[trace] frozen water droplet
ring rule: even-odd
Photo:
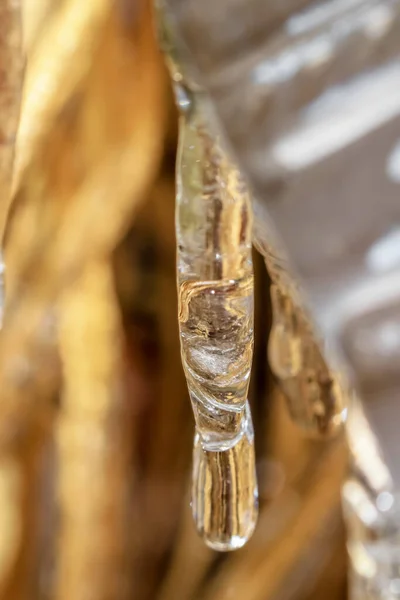
[[[258,494],[254,461],[254,448],[251,418],[248,411],[246,430],[243,435],[233,447],[223,451],[213,451],[205,450],[201,442],[200,436],[196,435],[194,446],[192,496],[192,507],[193,515],[197,529],[207,545],[217,551],[229,551],[242,547],[252,535],[256,524],[258,512]]]

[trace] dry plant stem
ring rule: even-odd
[[[294,421],[312,437],[327,437],[338,432],[342,426],[346,399],[337,377],[330,371],[321,350],[321,341],[317,340],[304,311],[292,291],[294,286],[287,288],[281,279],[279,270],[275,267],[270,257],[266,254],[265,262],[272,280],[271,293],[273,319],[269,341],[269,363],[274,374],[278,379],[287,398],[289,411]],[[284,280],[289,277],[285,273]]]
[[[19,0],[1,0],[0,5],[0,63],[1,79],[0,102],[0,240],[3,236],[4,226],[9,206],[11,181],[15,142],[19,112],[23,70],[23,64],[21,48],[22,43],[21,24],[21,8]]]
[[[23,44],[25,52],[28,56],[32,56],[32,51],[36,44],[39,43],[42,38],[43,32],[45,32],[49,23],[49,19],[59,7],[59,6],[63,0],[23,0],[22,11],[23,35]]]
[[[8,235],[16,220],[18,229],[16,236],[18,246],[14,245],[12,256],[6,258],[11,270],[8,280],[8,292],[32,259],[31,249],[39,244],[44,245],[44,237],[52,235],[59,216],[57,211],[63,208],[72,190],[83,179],[86,165],[78,160],[71,171],[71,157],[77,143],[81,142],[82,149],[86,148],[84,141],[77,138],[80,132],[71,120],[71,112],[76,122],[76,114],[82,111],[82,95],[87,86],[87,80],[91,71],[95,68],[99,45],[111,13],[109,2],[101,0],[90,0],[82,5],[74,0],[69,0],[62,3],[53,13],[44,31],[39,30],[40,36],[36,46],[28,56],[28,70],[24,87],[13,184],[14,208],[10,215],[6,233],[6,252],[8,248]],[[51,198],[52,212],[46,220],[45,215],[50,209],[46,206]],[[29,180],[30,192],[24,193],[24,182]],[[60,169],[60,157],[63,161],[64,177]]]
[[[10,442],[10,434],[25,428],[34,416],[33,407],[33,389],[40,389],[41,401],[46,400],[48,394],[54,387],[56,372],[51,372],[47,361],[54,351],[54,337],[46,333],[46,323],[52,314],[52,305],[54,300],[61,291],[77,278],[82,271],[85,263],[99,256],[105,256],[113,250],[116,242],[126,227],[127,218],[131,217],[134,207],[126,189],[118,196],[119,188],[112,182],[123,173],[127,177],[128,166],[133,163],[129,160],[121,159],[122,164],[114,165],[113,177],[107,180],[102,192],[106,195],[117,192],[118,197],[122,200],[118,214],[118,202],[104,211],[108,213],[101,231],[94,231],[91,223],[102,219],[94,204],[90,202],[96,191],[88,189],[89,199],[89,206],[85,206],[86,195],[82,194],[81,211],[76,207],[75,215],[71,215],[73,210],[67,212],[62,238],[59,247],[47,246],[47,258],[43,255],[43,261],[36,259],[33,269],[41,271],[36,280],[26,291],[26,296],[9,299],[8,316],[0,342],[0,377],[3,381],[2,398],[0,409],[0,445]],[[146,190],[145,186],[151,173],[144,169],[142,180],[138,177],[135,183],[142,187],[133,196],[138,202]],[[78,237],[75,246],[68,248],[68,238],[74,241],[74,232]],[[102,183],[100,172],[96,186]],[[32,315],[27,328],[27,314]],[[133,185],[122,184],[132,191]],[[106,222],[111,226],[106,231]],[[15,356],[19,357],[15,365]],[[80,215],[84,223],[79,220]],[[81,223],[81,230],[77,231]]]
[[[24,536],[25,524],[25,515],[22,514],[24,487],[24,479],[25,471],[19,457],[7,455],[2,457],[0,464],[0,489],[1,497],[0,524],[2,533],[0,545],[0,594],[4,597],[9,597],[8,592],[15,587],[15,580],[12,576],[15,566],[20,556],[21,542]]]
[[[264,470],[261,458],[259,466],[263,483],[260,483],[260,497],[269,503],[279,497],[279,493],[284,489],[293,487],[297,489],[302,486],[306,486],[309,478],[309,470],[313,469],[321,449],[321,443],[317,443],[307,438],[297,425],[293,421],[287,411],[286,400],[278,385],[276,386],[268,399],[271,405],[270,419],[265,432],[265,450],[263,454],[266,459]]]
[[[321,544],[321,530],[329,539],[331,527],[338,524],[340,511],[339,487],[345,472],[347,459],[343,444],[335,442],[327,451],[318,468],[314,471],[312,480],[307,488],[307,493],[293,519],[287,524],[287,528],[279,540],[274,542],[272,550],[270,540],[263,540],[263,519],[269,510],[263,511],[258,529],[253,539],[249,544],[245,554],[230,557],[205,592],[201,600],[229,600],[232,588],[239,599],[243,597],[247,600],[263,600],[276,597],[279,591],[290,585],[290,576],[300,577],[295,584],[300,586],[306,583],[295,567],[301,563],[304,575],[308,577],[311,558],[307,554],[317,552]]]
[[[32,511],[26,503],[26,488],[32,469],[33,452],[27,454],[25,446],[18,455],[7,454],[0,457],[0,527],[1,531],[0,552],[0,593],[8,598],[15,598],[23,591],[18,581],[25,575],[23,571],[29,554],[29,547],[27,535],[27,529]],[[0,101],[0,240],[2,244],[5,223],[10,203],[11,182],[16,135],[19,113],[23,73],[21,21],[21,6],[18,0],[0,0],[0,64],[1,78]],[[1,296],[0,301],[1,316],[3,309],[3,273],[0,277]],[[30,506],[34,506],[34,500]]]
[[[2,574],[4,569],[7,570],[8,560],[7,554],[9,553],[10,549],[14,547],[14,539],[18,538],[19,528],[19,515],[15,514],[19,502],[20,474],[14,458],[14,460],[9,457],[5,457],[2,461],[1,467],[0,480],[2,503],[1,519],[2,521],[2,536],[0,550],[0,554],[1,558],[0,562]]]
[[[341,529],[336,541],[332,543],[330,548],[331,552],[330,560],[321,574],[318,580],[314,585],[311,592],[303,596],[309,600],[321,600],[322,597],[325,600],[336,600],[339,598],[346,598],[346,590],[347,584],[346,580],[347,562],[347,557],[343,549],[345,545],[344,535],[344,531]]]
[[[146,456],[144,477],[139,492],[143,503],[139,509],[138,530],[137,565],[135,571],[135,593],[139,599],[148,598],[153,600],[166,555],[171,550],[185,502],[185,495],[193,436],[193,426],[186,385],[181,367],[176,308],[175,249],[174,216],[175,190],[174,180],[169,171],[168,177],[164,174],[151,193],[145,212],[148,227],[155,239],[156,264],[154,302],[158,323],[160,367],[157,371],[156,396],[150,411],[151,431],[146,438]],[[151,302],[152,298],[146,298],[146,302]],[[164,498],[160,504],[160,493]]]
[[[201,541],[194,528],[189,502],[186,502],[179,533],[177,537],[170,565],[162,586],[157,596],[157,600],[176,600],[178,595],[180,600],[192,600],[195,596],[205,578],[208,571],[215,558],[216,554]]]
[[[138,34],[138,47],[135,52],[135,38],[121,49],[120,61],[132,76],[129,81],[132,88],[127,97],[119,95],[113,114],[130,115],[130,120],[120,124],[113,154],[93,158],[94,163],[86,166],[78,180],[72,166],[71,177],[59,179],[66,174],[60,168],[61,156],[53,151],[60,139],[53,132],[64,135],[63,142],[67,142],[62,166],[69,164],[77,148],[68,137],[71,133],[61,127],[62,115],[58,115],[50,131],[46,144],[39,145],[18,189],[7,239],[7,254],[12,278],[6,323],[0,345],[0,376],[3,382],[0,407],[0,446],[9,443],[16,443],[15,432],[22,432],[35,417],[34,391],[40,388],[40,402],[44,402],[57,382],[57,371],[53,372],[46,363],[54,354],[54,336],[47,326],[55,299],[60,292],[80,275],[87,261],[110,254],[120,237],[130,224],[135,209],[145,194],[155,174],[161,153],[164,127],[163,97],[165,81],[147,13],[146,22]],[[93,63],[105,91],[110,87],[102,68],[104,64],[101,56]],[[97,126],[84,135],[82,140],[91,157],[92,131],[99,131]],[[111,133],[102,130],[104,135],[100,146],[106,149]],[[90,102],[88,96],[81,99],[76,109],[81,116],[84,109],[81,103]],[[34,235],[29,237],[33,224],[41,222]],[[134,55],[133,65],[126,57],[127,50]],[[93,94],[98,95],[98,85],[93,82]],[[18,365],[13,364],[13,356],[18,356]],[[75,125],[82,133],[83,123]],[[118,34],[114,28],[113,41]],[[65,70],[71,67],[69,63],[64,65]],[[25,288],[19,287],[23,279]],[[133,89],[135,101],[132,105]],[[115,52],[112,57],[115,66]]]
[[[128,494],[129,432],[126,401],[122,392],[120,367],[121,334],[118,308],[114,294],[112,272],[109,264],[104,261],[88,265],[84,274],[71,289],[64,293],[59,304],[60,314],[60,350],[63,361],[65,381],[62,399],[62,406],[57,433],[60,467],[58,488],[61,524],[56,594],[57,600],[107,600],[126,598],[126,558],[127,536],[126,525]]]
[[[310,437],[327,439],[341,431],[344,422],[347,399],[342,380],[339,375],[331,370],[324,357],[324,341],[318,337],[304,302],[303,296],[296,280],[291,273],[287,257],[280,247],[279,241],[275,240],[273,229],[269,231],[270,239],[265,241],[265,233],[261,233],[259,224],[264,215],[257,216],[253,233],[254,241],[263,258],[271,281],[270,292],[272,308],[272,322],[268,346],[269,364],[274,375],[279,381],[280,385],[286,396],[289,412],[292,418]]]
[[[38,40],[29,59],[28,68],[23,97],[20,126],[18,136],[18,151],[16,159],[16,188],[24,174],[24,171],[33,159],[41,144],[68,101],[90,71],[99,40],[99,35],[110,13],[110,3],[106,0],[89,0],[83,3],[78,0],[69,0],[62,3],[50,19],[45,32]]]
[[[50,431],[49,427],[52,423],[49,419],[44,428],[33,428],[26,437],[23,445],[15,452],[2,455],[0,477],[2,487],[1,491],[2,503],[1,510],[2,554],[0,558],[1,570],[0,597],[9,600],[26,600],[36,596],[38,588],[38,573],[36,569],[39,560],[37,551],[38,529],[38,516],[40,496],[38,483],[42,467],[43,450]]]
[[[58,87],[52,88],[52,93],[36,99],[40,104],[41,112],[38,116],[28,102],[24,104],[22,117],[27,129],[32,128],[41,132],[40,137],[26,137],[27,152],[31,158],[26,170],[20,171],[11,218],[7,228],[7,260],[11,267],[10,294],[18,281],[32,271],[57,238],[57,232],[62,228],[64,252],[90,242],[86,235],[106,235],[115,239],[114,223],[128,225],[131,212],[131,199],[142,193],[154,175],[162,147],[165,112],[162,100],[165,88],[165,77],[162,70],[160,57],[156,49],[148,11],[127,36],[110,8],[101,23],[89,21],[87,26],[97,32],[94,56],[92,46],[85,56],[84,62],[89,61],[93,66],[80,86],[68,86],[72,76],[61,86],[63,103],[59,100]],[[75,68],[79,58],[63,53],[63,48],[51,44],[51,36],[46,51],[57,56],[56,64],[61,73]],[[33,61],[30,70],[30,81],[33,88],[46,74],[41,71],[47,66]],[[73,222],[72,238],[67,213],[70,209]],[[97,227],[93,227],[93,214],[98,210]],[[28,83],[26,95],[36,98]],[[124,96],[116,92],[122,84],[125,90]],[[100,94],[105,104],[97,102]],[[114,202],[108,202],[112,192]],[[134,164],[135,177],[131,176]],[[116,210],[116,198],[120,204]],[[53,78],[62,77],[56,73]]]
[[[160,332],[161,356],[165,357],[162,365],[161,380],[159,394],[155,408],[156,412],[153,425],[154,438],[150,440],[148,477],[157,478],[172,466],[179,465],[182,486],[186,486],[187,469],[190,463],[190,451],[192,447],[193,426],[190,407],[187,401],[187,388],[181,365],[178,326],[176,316],[176,306],[177,300],[175,262],[176,255],[174,221],[175,199],[175,181],[171,176],[159,185],[152,196],[152,216],[155,232],[164,232],[157,239],[160,262],[159,285],[157,306],[160,317]],[[182,464],[183,448],[186,452],[187,461]],[[177,419],[170,419],[171,411],[177,415]],[[165,452],[159,453],[160,445],[165,448]]]

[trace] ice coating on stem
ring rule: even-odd
[[[192,495],[193,514],[197,528],[208,545],[217,550],[230,550],[243,546],[253,531],[257,517],[257,488],[255,472],[253,431],[247,397],[253,350],[253,272],[251,256],[251,217],[249,197],[239,172],[207,125],[205,100],[200,92],[187,91],[180,82],[176,87],[177,102],[181,109],[179,147],[177,165],[177,197],[176,216],[179,319],[182,359],[196,423]]]
[[[165,53],[174,86],[177,107],[180,111],[176,209],[178,310],[182,360],[196,424],[193,458],[192,511],[197,529],[207,545],[218,551],[234,550],[244,545],[254,530],[258,512],[258,497],[255,467],[253,426],[247,398],[253,351],[253,305],[254,285],[251,248],[252,234],[252,219],[250,201],[246,187],[238,170],[223,146],[215,122],[211,126],[208,99],[201,89],[186,72],[185,54],[178,45],[172,23],[160,1],[155,3],[159,40]]]
[[[273,317],[268,352],[271,369],[278,379],[287,399],[290,413],[295,422],[311,437],[327,437],[338,432],[343,422],[345,402],[345,393],[338,374],[331,373],[310,325],[301,309],[295,305],[289,293],[280,284],[272,283],[271,290]]]

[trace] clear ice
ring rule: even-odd
[[[252,224],[250,202],[246,187],[238,170],[222,146],[221,140],[207,121],[207,103],[201,91],[188,89],[175,75],[177,104],[181,112],[177,172],[176,228],[179,320],[182,360],[196,423],[193,462],[192,507],[195,524],[207,545],[218,551],[234,550],[244,545],[254,530],[258,512],[253,429],[247,398],[253,351],[253,272],[251,250]]]

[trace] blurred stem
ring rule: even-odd
[[[126,399],[123,393],[121,371],[121,326],[114,292],[111,268],[107,262],[99,261],[88,266],[84,274],[70,290],[64,293],[60,302],[60,346],[65,380],[57,435],[59,455],[59,482],[58,487],[61,517],[61,525],[56,594],[57,600],[108,600],[125,598],[127,590],[126,554],[127,542],[126,524],[128,495],[129,443]]]

